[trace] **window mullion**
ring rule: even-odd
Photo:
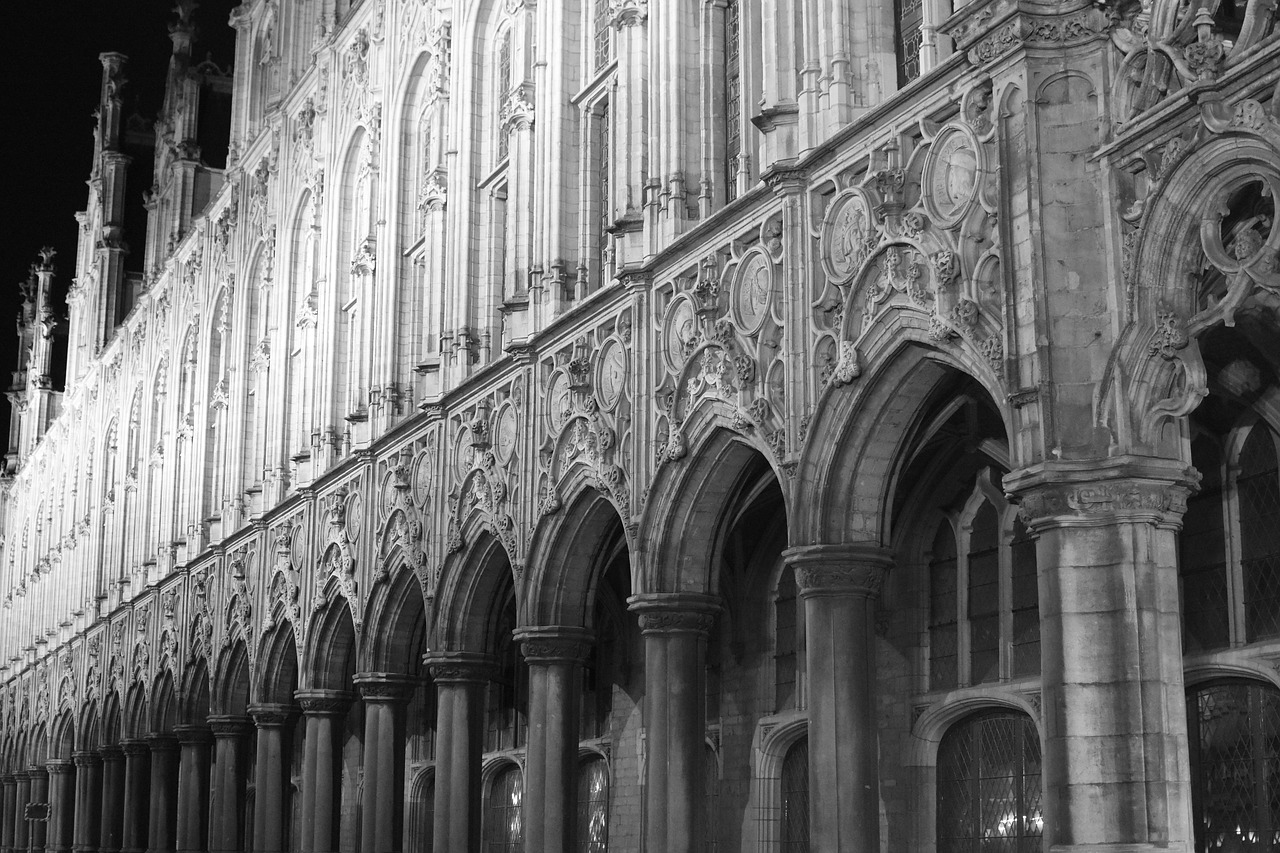
[[[971,652],[971,635],[969,615],[969,556],[972,527],[972,518],[969,522],[960,526],[957,538],[957,577],[956,581],[957,615],[956,643],[957,647],[957,686],[971,686]]]
[[[1241,545],[1241,534],[1238,480],[1239,467],[1234,460],[1226,464],[1225,469],[1222,506],[1226,546],[1227,589],[1229,613],[1229,636],[1231,647],[1241,646],[1246,642],[1245,610]]]
[[[1006,681],[1011,678],[1013,669],[1013,648],[1012,543],[1014,532],[1008,513],[1002,513],[1003,517],[1000,532],[1000,544],[998,553],[999,623],[999,655],[998,672],[1000,681]]]

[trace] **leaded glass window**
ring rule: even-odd
[[[506,160],[508,154],[508,136],[504,119],[506,111],[505,106],[512,89],[512,33],[509,27],[500,34],[497,67],[496,95],[497,107],[493,112],[496,123],[498,161]]]
[[[579,767],[577,803],[577,850],[581,853],[608,853],[608,817],[609,787],[608,768],[603,758],[597,756],[584,761]]]
[[[1190,749],[1195,850],[1201,853],[1212,851],[1280,850],[1280,692],[1270,685],[1245,681],[1218,681],[1201,686],[1188,694],[1188,736]]]
[[[704,748],[704,785],[706,809],[704,816],[704,853],[718,853],[719,786],[719,762],[714,748],[708,743]]]
[[[522,812],[523,784],[521,772],[518,766],[513,764],[506,766],[495,775],[489,789],[489,795],[485,810],[483,836],[486,853],[523,853],[523,833]]]
[[[784,757],[782,769],[781,790],[781,850],[785,853],[809,853],[809,768],[807,736],[791,745]]]
[[[1040,624],[1038,608],[1038,586],[1036,552],[1036,542],[1020,519],[1015,519],[1013,540],[1011,546],[1012,570],[1012,676],[1018,676],[1038,673],[1040,669]]]
[[[968,563],[968,606],[971,658],[971,683],[975,684],[995,680],[999,677],[1000,612],[999,520],[994,507],[988,502],[984,502],[973,521],[969,540]]]
[[[920,75],[920,54],[922,42],[923,0],[896,0],[898,22],[897,36],[898,82],[901,87]]]
[[[935,537],[929,569],[930,595],[930,678],[932,689],[943,689],[956,686],[957,680],[957,562],[955,539],[949,522],[943,520]]]
[[[1249,641],[1280,635],[1280,507],[1280,483],[1274,437],[1265,423],[1253,426],[1240,454],[1237,490],[1239,500],[1241,563],[1244,590],[1246,635]]]
[[[1190,653],[1229,647],[1230,629],[1225,530],[1221,471],[1222,459],[1218,443],[1208,435],[1200,435],[1192,443],[1192,462],[1202,475],[1199,491],[1188,500],[1180,540],[1180,573],[1182,585],[1184,651]]]
[[[741,108],[742,104],[741,67],[741,14],[738,0],[728,0],[724,13],[724,58],[725,100],[725,175],[726,201],[733,201],[737,196],[737,178],[738,164],[742,151]]]
[[[1039,736],[1033,721],[1023,713],[1001,711],[972,716],[954,725],[943,737],[939,747],[937,770],[936,847],[938,853],[1039,853],[1042,845],[1043,823],[1041,812],[1041,753]]]
[[[603,69],[611,59],[611,35],[610,4],[609,0],[595,0],[593,11],[593,45],[594,57],[593,70],[597,72]]]

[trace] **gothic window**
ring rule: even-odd
[[[522,660],[519,649],[511,636],[516,624],[515,596],[509,595],[497,621],[494,638],[494,648],[498,663],[498,676],[490,681],[488,690],[486,751],[495,751],[522,747],[526,741],[527,681],[527,667]]]
[[[578,779],[576,834],[578,853],[608,853],[608,826],[609,780],[608,768],[604,759],[598,755],[589,758],[580,764]]]
[[[435,777],[433,771],[429,770],[416,780],[411,792],[410,807],[411,822],[409,831],[410,849],[424,853],[432,853],[433,847]]]
[[[594,623],[596,627],[596,640],[583,672],[582,707],[580,717],[580,738],[593,739],[606,736],[608,732],[609,718],[613,708],[613,687],[619,676],[616,656],[619,651],[617,622],[610,609],[604,606],[597,606]]]
[[[512,29],[506,26],[499,35],[496,75],[496,101],[498,108],[494,112],[496,122],[497,150],[497,159],[499,163],[508,157],[508,137],[505,119],[505,107],[512,88],[513,64]]]
[[[903,86],[920,75],[920,54],[922,42],[923,0],[896,0],[897,26],[897,40],[898,86]]]
[[[485,853],[523,853],[523,824],[522,817],[523,783],[520,767],[508,763],[493,778],[489,786],[484,816],[483,835]]]
[[[610,192],[611,150],[611,123],[610,106],[607,100],[600,104],[596,116],[596,136],[594,143],[596,154],[597,172],[595,205],[599,213],[599,230],[595,236],[597,260],[596,288],[603,287],[608,281],[611,274],[610,253],[611,243],[609,230],[612,225],[612,209]]]
[[[1199,853],[1221,850],[1273,850],[1280,846],[1280,692],[1270,685],[1242,680],[1223,680],[1203,685],[1189,692],[1187,710],[1191,771],[1195,850]]]
[[[995,481],[990,469],[983,469],[963,508],[939,521],[928,562],[929,682],[931,689],[947,689],[1036,674],[1040,665],[1038,596],[1035,541],[991,482]]]
[[[977,850],[1007,853],[1038,853],[1042,848],[1043,822],[1041,812],[1041,752],[1038,732],[1032,720],[1023,713],[1001,711],[970,716],[947,730],[938,748],[936,800],[936,850],[940,853],[969,853]]]
[[[1276,435],[1267,423],[1260,421],[1238,431],[1244,440],[1233,444],[1239,448],[1234,460],[1225,457],[1215,436],[1203,431],[1192,441],[1192,461],[1203,477],[1199,491],[1189,499],[1180,540],[1179,570],[1182,587],[1184,648],[1189,652],[1206,651],[1280,635],[1280,490],[1280,467],[1277,463]]]
[[[607,65],[612,57],[612,31],[609,0],[595,0],[593,7],[593,18],[592,22],[593,38],[593,70],[598,73]]]
[[[720,813],[720,795],[719,762],[716,751],[709,743],[704,746],[704,786],[705,794],[704,801],[706,805],[704,816],[704,853],[718,853],[718,817]]]
[[[785,853],[809,853],[809,763],[807,737],[802,737],[790,746],[783,759],[781,785],[781,850]]]
[[[737,196],[737,177],[739,160],[742,154],[742,134],[741,19],[740,0],[728,0],[724,13],[724,77],[725,99],[725,202],[734,200]]]
[[[804,631],[803,612],[798,600],[794,572],[785,568],[780,574],[774,602],[775,614],[774,674],[775,688],[775,710],[780,712],[800,706],[800,678],[804,663]]]

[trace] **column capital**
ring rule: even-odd
[[[811,545],[789,548],[783,552],[784,561],[794,570],[799,597],[854,595],[873,598],[878,597],[884,580],[894,561],[892,551],[874,542],[861,542],[833,545]]]
[[[353,681],[362,698],[367,702],[403,702],[408,700],[418,683],[418,679],[407,675],[377,672],[356,674]]]
[[[50,775],[62,775],[72,773],[75,765],[72,760],[66,759],[51,759],[47,761],[45,766],[47,771]]]
[[[102,757],[97,751],[78,751],[72,754],[73,764],[77,767],[86,767],[98,765],[102,764]]]
[[[247,716],[226,714],[227,715],[212,715],[207,718],[207,722],[215,740],[225,738],[233,739],[246,735],[250,727],[250,720]]]
[[[12,776],[13,780],[17,783],[30,780],[31,776],[30,772],[26,770],[16,771]]]
[[[1004,478],[1004,487],[1011,500],[1019,505],[1019,515],[1031,530],[1037,533],[1054,528],[1103,526],[1121,522],[1148,522],[1164,527],[1179,528],[1188,498],[1198,486],[1200,474],[1180,461],[1153,457],[1121,456],[1098,460],[1059,460],[1047,461],[1012,472]]]
[[[179,741],[177,737],[169,733],[150,733],[145,737],[145,741],[148,748],[152,753],[159,752],[172,752],[178,749]]]
[[[34,782],[47,778],[49,774],[46,766],[30,766],[27,771],[28,778]]]
[[[495,663],[492,657],[481,653],[457,651],[451,652],[427,652],[423,657],[423,662],[428,668],[432,678],[437,684],[446,683],[486,683],[492,678],[495,671]]]
[[[715,618],[721,609],[721,603],[719,597],[698,593],[647,593],[630,596],[627,600],[628,608],[637,613],[642,633],[663,633],[667,634],[684,633],[708,634],[713,627]]]
[[[121,741],[120,748],[124,755],[129,756],[129,755],[138,756],[147,754],[150,750],[150,744],[147,740],[141,739],[128,739]]]
[[[291,718],[298,714],[300,710],[298,706],[284,703],[258,703],[248,706],[248,713],[252,720],[253,724],[259,728],[269,728],[283,726]]]
[[[9,785],[16,784],[16,778],[14,774],[6,774],[4,775],[0,775],[0,785]]]
[[[174,731],[180,744],[185,745],[208,743],[212,741],[212,733],[208,725],[192,724],[182,724],[174,727]]]
[[[578,662],[584,660],[590,652],[593,641],[593,633],[584,628],[567,626],[542,626],[521,628],[515,632],[515,639],[520,643],[523,656],[529,664],[539,664],[563,662]]]
[[[114,745],[108,745],[100,748],[98,752],[102,761],[107,762],[118,761],[123,760],[125,753],[124,749],[120,746]]]
[[[301,708],[303,714],[309,716],[342,716],[347,713],[351,703],[355,697],[351,692],[327,689],[297,690],[293,695]]]

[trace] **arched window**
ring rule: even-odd
[[[1240,850],[1273,850],[1280,846],[1280,692],[1270,685],[1242,680],[1216,681],[1197,687],[1188,693],[1188,734],[1190,753],[1195,851]]]
[[[724,76],[725,98],[725,202],[731,202],[737,198],[737,177],[739,160],[742,154],[742,85],[741,64],[742,26],[739,0],[728,0],[724,10]]]
[[[512,636],[516,623],[515,598],[509,594],[498,618],[493,639],[493,646],[498,662],[498,675],[489,684],[487,712],[487,727],[486,750],[491,751],[518,748],[525,745],[527,733],[526,717],[528,696],[527,667]]]
[[[927,567],[929,635],[929,687],[935,690],[980,684],[1039,673],[1040,646],[1036,550],[1034,538],[994,485],[1000,477],[991,467],[977,472],[976,482],[959,508],[939,507],[943,516],[935,533]]]
[[[494,776],[489,788],[485,810],[483,832],[484,848],[487,853],[523,853],[523,829],[522,816],[523,782],[520,768],[513,763],[505,766]]]
[[[1040,853],[1043,824],[1041,812],[1041,754],[1039,736],[1033,721],[1023,713],[1001,711],[970,716],[955,725],[944,734],[938,751],[936,801],[936,850],[940,853],[993,849],[1009,853]],[[998,848],[988,847],[993,839],[1001,839]]]
[[[1216,436],[1202,431],[1192,442],[1192,462],[1203,477],[1198,493],[1189,499],[1180,540],[1179,569],[1182,602],[1184,649],[1192,653],[1280,636],[1280,524],[1280,466],[1277,461],[1276,436],[1268,424],[1260,421],[1251,426],[1239,447],[1238,456],[1224,459],[1223,447],[1232,447],[1228,432]]]
[[[895,3],[897,16],[897,39],[898,83],[900,87],[920,76],[921,70],[920,56],[923,37],[923,0],[899,0]]]
[[[1240,453],[1237,491],[1239,502],[1241,566],[1244,591],[1246,639],[1251,641],[1280,634],[1280,523],[1280,473],[1278,469],[1275,438],[1266,424],[1260,423],[1253,427]]]
[[[608,821],[609,787],[608,769],[605,760],[599,756],[594,756],[582,762],[579,768],[577,802],[577,850],[581,853],[608,853]]]
[[[809,766],[807,737],[803,737],[790,746],[783,760],[781,784],[781,850],[785,853],[809,853],[809,788],[808,784]]]

